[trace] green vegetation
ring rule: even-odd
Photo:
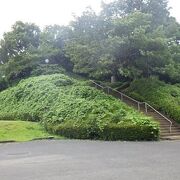
[[[32,70],[31,74],[32,76],[47,75],[53,74],[60,73],[64,74],[66,72],[64,68],[63,68],[57,64],[41,64],[37,66]]]
[[[0,141],[27,141],[35,139],[47,138],[53,135],[48,134],[50,133],[45,132],[45,131],[39,123],[32,122],[16,121],[0,121]]]
[[[40,121],[46,129],[54,133],[74,138],[83,138],[116,140],[117,139],[142,140],[149,140],[158,139],[159,130],[158,125],[149,118],[127,106],[123,103],[110,96],[108,96],[101,92],[91,87],[84,81],[76,80],[62,74],[56,74],[52,75],[47,75],[30,78],[26,80],[22,80],[18,85],[0,93],[0,115],[0,119],[11,120],[22,119],[32,121]],[[112,129],[119,129],[120,132],[113,135]],[[102,132],[108,131],[107,136]],[[131,128],[126,132],[127,127]],[[148,131],[143,130],[148,128]],[[132,138],[132,132],[134,135]],[[131,132],[130,129],[133,129]]]
[[[137,78],[148,77],[154,75],[158,76],[163,80],[170,83],[180,83],[180,25],[175,18],[170,16],[168,4],[167,0],[115,0],[108,4],[102,3],[102,11],[97,15],[91,8],[87,9],[78,17],[67,26],[50,25],[41,30],[37,25],[30,23],[24,23],[19,21],[14,24],[11,31],[4,34],[0,44],[0,91],[19,81],[32,75],[44,74],[46,63],[63,68],[69,72],[77,73],[89,78],[94,78],[98,80],[110,80],[111,77],[115,77],[118,80],[124,79],[129,80],[133,80]],[[53,69],[50,65],[46,72],[51,74]],[[56,73],[60,70],[56,69]]]
[[[87,79],[92,78],[106,83],[111,81],[110,87],[118,87],[118,89],[126,89],[127,93],[136,98],[148,102],[161,111],[167,114],[178,122],[180,122],[180,89],[179,85],[180,81],[180,24],[170,14],[167,0],[115,0],[107,4],[102,2],[102,10],[98,15],[90,8],[86,9],[81,16],[77,16],[68,26],[50,25],[41,30],[38,26],[32,23],[26,23],[19,21],[13,25],[11,31],[4,33],[3,37],[0,42],[0,119],[9,120],[14,120],[18,119],[30,121],[38,121],[48,130],[54,133],[76,138],[88,138],[112,140],[120,139],[131,140],[145,140],[157,139],[159,131],[157,124],[151,121],[151,119],[137,112],[114,98],[92,88],[82,79]],[[152,80],[153,75],[162,81]],[[82,77],[74,79],[78,76]]]
[[[155,123],[149,123],[148,121],[144,121],[145,124],[143,125],[137,122],[134,124],[130,122],[128,123],[125,122],[121,124],[121,123],[116,124],[110,123],[106,125],[102,130],[97,127],[92,126],[85,123],[79,126],[70,124],[61,124],[55,127],[50,125],[51,126],[47,126],[49,131],[69,138],[84,139],[91,139],[112,140],[126,140],[130,141],[139,140],[158,140],[159,136],[159,129]]]
[[[173,85],[167,84],[154,78],[151,78],[147,79],[136,80],[132,83],[131,83],[130,87],[126,89],[126,92],[133,97],[141,101],[146,101],[148,102],[156,108],[163,112],[175,120],[180,123],[180,84]]]

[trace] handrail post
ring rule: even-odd
[[[123,101],[123,96],[121,92],[121,101]]]
[[[140,111],[140,103],[138,101],[138,111]]]
[[[145,110],[146,114],[148,111],[147,107],[147,103],[145,103]]]
[[[109,95],[110,92],[109,87],[107,87],[108,93]]]
[[[172,130],[172,123],[171,121],[170,128],[170,134]]]

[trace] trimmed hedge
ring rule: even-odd
[[[47,131],[69,138],[80,139],[98,139],[110,141],[120,140],[135,141],[135,140],[139,141],[148,140],[150,141],[159,139],[159,130],[158,126],[154,126],[142,125],[142,126],[130,124],[128,125],[108,124],[103,130],[97,129],[92,129],[91,127],[83,126],[77,127],[79,126],[74,126],[70,124],[61,124],[57,126],[49,126],[51,125],[46,126]]]
[[[133,125],[120,125],[112,124],[108,126],[101,132],[100,136],[102,140],[127,140],[131,141],[138,140],[138,141],[143,140],[158,140],[159,138],[159,128],[158,128],[155,126],[149,126],[145,125],[141,126]]]

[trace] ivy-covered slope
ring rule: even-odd
[[[159,130],[158,125],[149,118],[129,107],[120,101],[97,90],[89,86],[87,82],[74,79],[62,74],[55,74],[51,75],[44,75],[23,80],[16,86],[8,89],[0,93],[0,119],[7,120],[15,120],[17,119],[33,121],[41,121],[46,128],[46,129],[55,133],[74,138],[89,138],[113,140],[121,139],[126,140],[147,140],[158,139]]]

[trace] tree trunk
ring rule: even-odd
[[[116,81],[116,76],[114,75],[112,76],[111,77],[111,83],[115,83]]]

